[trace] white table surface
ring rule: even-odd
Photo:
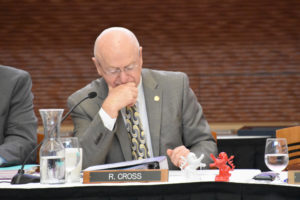
[[[218,173],[218,170],[200,170],[195,173],[192,179],[186,178],[183,172],[179,171],[169,171],[169,182],[154,182],[142,183],[138,182],[120,183],[110,183],[88,184],[77,183],[67,184],[46,184],[34,183],[18,185],[13,185],[4,182],[0,183],[0,188],[5,188],[10,189],[8,188],[17,189],[17,188],[24,189],[49,188],[75,187],[79,187],[112,186],[127,186],[129,185],[134,186],[149,185],[172,184],[182,183],[197,182],[213,182],[215,177]],[[236,170],[231,171],[232,176],[230,178],[230,182],[237,183],[261,184],[279,184],[275,183],[266,181],[256,181],[251,179],[262,171],[258,170],[234,169]],[[287,177],[287,172],[283,172],[280,174],[281,180],[285,180]],[[296,187],[300,187],[300,185],[293,185],[285,183],[280,183],[279,185]]]

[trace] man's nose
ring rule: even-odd
[[[128,82],[128,76],[126,72],[122,71],[120,73],[120,79],[122,84],[124,84]]]

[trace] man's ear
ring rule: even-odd
[[[99,75],[102,76],[102,73],[100,63],[98,62],[97,61],[95,57],[92,57],[92,60],[96,68]]]
[[[143,62],[142,52],[142,48],[140,45],[139,50],[139,59],[140,65],[142,68]]]

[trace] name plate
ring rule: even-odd
[[[143,169],[141,170],[110,170],[88,171],[84,171],[83,174],[83,182],[84,184],[97,183],[112,183],[133,182],[167,182],[168,180],[168,169]]]
[[[291,184],[300,184],[300,170],[289,170],[288,173],[288,183]]]

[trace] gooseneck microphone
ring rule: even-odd
[[[87,95],[89,96],[87,96],[81,100],[70,109],[62,119],[61,122],[62,123],[70,114],[78,105],[87,99],[91,99],[96,97],[97,95],[97,93],[95,92],[91,92]]]
[[[11,183],[12,184],[22,184],[31,183],[40,182],[40,178],[41,177],[37,176],[26,174],[24,168],[26,163],[32,154],[40,147],[43,142],[42,140],[27,156],[22,165],[21,169],[19,169],[17,174],[12,178]],[[94,92],[90,92],[87,96],[82,99],[70,109],[62,119],[60,122],[61,123],[65,120],[76,107],[80,104],[87,99],[91,99],[96,97],[98,93]]]

